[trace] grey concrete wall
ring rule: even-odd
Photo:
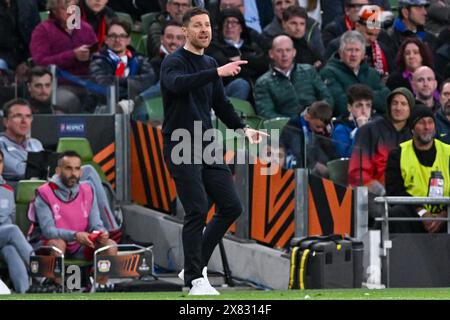
[[[127,234],[131,236],[133,240],[141,242],[152,242],[154,246],[155,263],[162,267],[176,271],[181,270],[183,265],[183,256],[181,236],[182,227],[181,223],[167,219],[167,216],[156,211],[135,205],[123,206],[124,221]],[[282,290],[287,289],[289,280],[289,269],[290,263],[289,258],[283,256],[283,252],[254,243],[243,243],[225,238],[224,245],[231,271],[235,277],[256,283],[269,288]],[[223,271],[222,262],[218,248],[216,248],[207,269],[214,271]]]

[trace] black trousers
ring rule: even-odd
[[[184,224],[182,234],[184,257],[184,277],[186,286],[191,287],[191,281],[202,276],[201,271],[207,264],[216,246],[232,224],[239,216],[243,210],[242,206],[234,186],[231,172],[225,164],[208,165],[204,164],[174,165],[165,157],[168,168],[174,179],[178,196],[185,210]],[[216,213],[204,229],[209,207],[209,197],[216,205]]]
[[[406,222],[389,222],[389,233],[427,233],[426,229],[421,221],[415,221]],[[389,217],[402,217],[406,218],[407,217],[418,218],[418,216],[414,206],[406,205],[395,205],[389,209]],[[440,232],[446,232],[447,228],[447,223],[444,223],[439,231]]]

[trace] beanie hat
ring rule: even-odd
[[[409,126],[411,130],[413,130],[417,122],[421,119],[426,117],[430,117],[432,118],[434,122],[436,122],[434,113],[433,112],[430,108],[422,104],[417,104],[412,110],[411,114],[409,118]]]
[[[391,114],[391,102],[394,96],[398,94],[402,95],[407,99],[410,110],[412,111],[415,105],[415,100],[414,96],[410,90],[404,87],[400,87],[395,89],[387,96],[387,109],[388,113],[387,113],[390,118]]]
[[[222,37],[223,25],[224,22],[226,18],[232,17],[237,18],[241,26],[242,30],[241,38],[247,39],[249,35],[248,36],[248,31],[246,25],[245,19],[243,15],[238,8],[226,8],[220,12],[219,21],[219,37]]]

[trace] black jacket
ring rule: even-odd
[[[86,0],[82,0],[81,3],[82,16],[85,16],[86,20],[92,27],[94,31],[97,35],[98,37],[99,27],[101,22],[103,18],[104,16],[106,21],[106,24],[114,18],[118,16],[117,15],[111,8],[107,6],[101,11],[97,13],[95,13],[85,4]],[[105,31],[106,33],[106,28]]]
[[[322,33],[322,40],[325,47],[326,48],[327,48],[331,41],[339,37],[348,30],[347,29],[345,22],[345,17],[346,16],[342,15],[337,17],[331,22],[328,25],[324,26]]]
[[[4,0],[0,0],[0,59],[3,59],[8,62],[10,68],[14,70],[17,66],[19,64],[27,60],[30,55],[28,46],[30,41],[32,32],[35,27],[40,21],[39,11],[38,10],[36,1],[24,0],[12,0],[11,2],[12,6],[10,10],[6,9]]]
[[[119,99],[125,99],[129,98],[131,99],[150,86],[156,83],[156,77],[153,69],[147,58],[139,54],[131,47],[128,47],[132,54],[132,59],[135,59],[137,66],[136,74],[119,78]],[[112,60],[108,56],[107,49],[103,48],[100,52],[94,55],[90,65],[90,74],[93,81],[101,85],[108,86],[114,83],[116,78],[115,76],[116,66]],[[133,96],[129,96],[130,92]],[[131,88],[128,87],[130,83]]]

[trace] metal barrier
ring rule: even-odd
[[[381,229],[381,249],[380,253],[382,261],[382,280],[388,289],[390,283],[389,270],[389,251],[392,247],[392,243],[389,239],[389,222],[392,221],[402,222],[421,221],[450,221],[449,217],[445,218],[439,218],[427,217],[423,218],[421,217],[413,218],[389,217],[389,205],[402,204],[402,205],[443,204],[450,205],[450,197],[411,197],[389,196],[385,197],[376,197],[374,202],[380,203],[384,203],[384,216],[374,220],[382,222]],[[450,222],[447,226],[448,233],[450,234]],[[450,206],[447,207],[447,212],[450,212]]]

